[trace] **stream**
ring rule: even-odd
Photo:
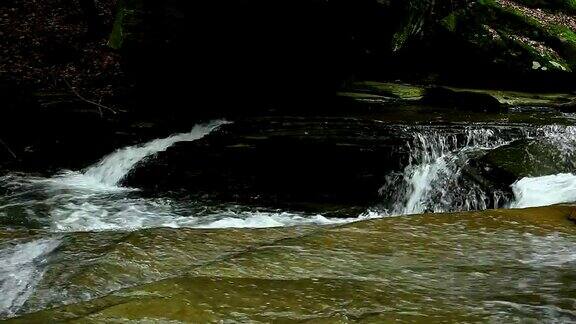
[[[500,226],[492,224],[500,214],[478,212],[492,209],[505,210],[576,202],[576,127],[570,114],[540,122],[509,121],[510,115],[495,120],[464,123],[444,119],[438,122],[413,122],[408,113],[401,120],[384,122],[375,116],[318,118],[313,120],[296,116],[272,116],[265,120],[217,120],[193,126],[192,130],[117,149],[83,170],[61,170],[55,174],[7,172],[0,177],[0,318],[7,318],[79,302],[89,302],[138,285],[181,276],[192,276],[191,282],[206,286],[200,277],[234,277],[240,288],[254,278],[304,280],[315,278],[323,282],[319,289],[337,300],[344,296],[329,289],[356,289],[364,304],[353,298],[348,313],[363,319],[366,314],[393,312],[406,315],[432,312],[423,308],[444,309],[446,319],[503,321],[533,318],[562,322],[576,321],[576,237],[572,228],[554,230],[545,225],[505,219]],[[185,264],[206,264],[222,258],[244,245],[265,246],[280,253],[275,257],[251,252],[233,270],[232,263],[189,269]],[[345,242],[348,230],[352,247],[327,248],[325,255],[307,234],[325,229]],[[199,248],[192,260],[187,259],[185,246],[195,230],[210,236],[204,244],[210,253]],[[336,161],[308,170],[299,171],[307,162],[306,150]],[[479,211],[459,218],[406,215]],[[302,319],[302,314],[267,315],[264,319]],[[339,197],[363,196],[363,189],[371,195],[357,204]],[[208,167],[215,177],[206,181],[196,166]],[[306,147],[301,155],[291,145],[292,139]],[[504,289],[505,298],[491,295],[493,288]],[[271,281],[261,289],[283,289]],[[380,302],[378,292],[397,303]],[[325,264],[322,268],[312,268],[301,262]],[[305,261],[298,262],[297,249],[302,249]],[[374,280],[377,288],[365,286],[364,280]],[[293,302],[306,314],[305,302]],[[248,319],[259,312],[244,310]],[[444,277],[449,278],[452,291],[445,286]],[[270,179],[267,172],[285,175]],[[284,246],[275,242],[292,237]],[[349,251],[367,253],[363,258]],[[162,165],[173,165],[168,173]],[[357,234],[365,230],[365,241]],[[154,264],[161,258],[166,265]],[[335,178],[341,172],[343,181]]]

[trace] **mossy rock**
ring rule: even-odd
[[[576,170],[576,166],[570,157],[557,146],[542,140],[530,139],[516,141],[508,145],[497,148],[491,151],[480,159],[480,165],[484,168],[490,170],[490,174],[509,184],[524,177],[535,177],[561,173],[572,172]]]
[[[573,17],[560,12],[544,11],[527,6],[521,2],[517,3],[511,1],[497,0],[477,0],[467,7],[461,8],[450,13],[440,20],[440,25],[457,39],[461,39],[475,49],[487,62],[518,73],[570,73],[576,66],[576,43],[575,30],[565,21],[576,22]]]
[[[379,100],[384,101],[395,100],[407,102],[414,102],[421,101],[428,104],[449,106],[459,108],[492,111],[499,111],[511,107],[541,107],[556,108],[569,111],[576,104],[576,95],[569,93],[547,93],[512,91],[493,89],[485,89],[463,88],[441,86],[429,87],[404,83],[367,81],[359,81],[347,86],[337,95],[363,101]]]
[[[455,88],[456,87],[442,87],[445,95],[456,94],[474,94],[488,98],[494,98],[503,107],[541,107],[558,108],[567,107],[576,101],[576,95],[568,93],[549,93],[527,92],[512,91],[489,89]]]
[[[576,12],[576,1],[572,0],[517,0],[517,2],[525,5],[530,7],[539,8],[543,8],[560,11]]]
[[[298,228],[255,230],[248,231],[244,230],[206,231],[200,230],[163,228],[142,230],[130,233],[116,232],[88,233],[74,233],[63,235],[59,238],[58,254],[52,258],[41,282],[36,286],[34,294],[28,300],[21,311],[30,311],[82,300],[89,296],[93,298],[103,296],[119,289],[159,280],[190,270],[194,267],[249,250],[261,245],[272,244],[276,241],[305,234],[314,229],[306,227]],[[10,239],[24,242],[42,238],[47,233],[34,233],[27,236],[21,231],[0,231],[0,243],[4,240]]]
[[[338,93],[338,95],[358,99],[391,99],[407,101],[419,101],[423,96],[426,88],[416,85],[402,83],[388,82],[364,81],[357,81],[346,87],[346,90]]]

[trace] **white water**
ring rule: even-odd
[[[475,182],[463,177],[463,172],[470,158],[479,156],[491,150],[523,138],[535,139],[553,146],[561,152],[567,164],[576,166],[576,127],[570,126],[549,125],[533,129],[521,128],[514,132],[505,133],[498,128],[485,128],[469,127],[463,136],[457,134],[443,133],[441,129],[413,130],[413,140],[407,144],[411,153],[407,167],[400,173],[394,173],[389,176],[387,182],[380,190],[381,195],[391,204],[387,207],[376,211],[371,209],[368,214],[379,213],[384,216],[415,214],[426,212],[439,212],[480,210],[505,207],[519,208],[541,206],[570,202],[576,202],[576,176],[572,174],[563,174],[521,179],[512,185],[513,197],[507,196],[503,191],[495,190],[490,192]]]
[[[462,179],[463,169],[471,157],[480,155],[487,151],[509,143],[513,138],[508,137],[495,128],[475,128],[469,127],[463,134],[451,133],[443,133],[441,129],[413,130],[413,141],[406,143],[411,153],[407,166],[402,173],[390,175],[386,184],[379,191],[392,205],[381,212],[386,215],[402,215],[422,213],[428,211],[438,212],[486,209],[490,200],[497,202],[506,199],[497,192],[491,194],[484,191],[478,184]]]
[[[54,232],[111,231],[122,231],[158,227],[224,228],[235,227],[261,228],[312,224],[323,225],[347,222],[358,219],[329,219],[321,215],[309,215],[270,210],[249,210],[240,206],[219,206],[207,207],[203,202],[185,201],[156,198],[142,198],[132,189],[119,186],[120,182],[140,163],[150,156],[165,150],[176,142],[197,140],[207,135],[220,126],[227,123],[224,121],[215,121],[207,124],[195,126],[191,132],[154,140],[145,144],[121,149],[107,156],[84,172],[66,171],[52,178],[42,178],[25,175],[11,174],[0,178],[1,183],[15,193],[7,198],[7,203],[0,206],[0,213],[11,208],[24,208],[31,213],[40,210],[42,214],[40,220]]]
[[[57,239],[41,239],[8,247],[6,247],[0,250],[0,316],[12,316],[25,302],[32,293],[35,287],[42,277],[45,271],[45,267],[48,256],[60,243]]]
[[[569,203],[576,202],[576,175],[569,173],[561,173],[557,174],[537,177],[526,177],[517,181],[511,186],[514,194],[515,199],[510,206],[512,208],[522,208],[543,206],[564,203]],[[529,137],[543,140],[552,145],[560,150],[565,161],[572,166],[576,165],[576,126],[566,126],[551,125],[540,128]]]
[[[204,124],[194,126],[190,132],[173,135],[166,138],[153,140],[143,145],[133,146],[120,149],[113,153],[105,157],[95,165],[90,167],[79,177],[72,175],[63,178],[69,185],[100,189],[108,187],[116,187],[128,174],[137,164],[142,162],[148,157],[160,152],[164,151],[175,143],[185,141],[194,141],[202,138],[207,135],[220,126],[226,124],[226,121],[219,120]]]
[[[562,203],[576,202],[576,175],[572,174],[557,174],[553,175],[530,178],[524,178],[514,183],[512,187],[515,196],[515,200],[511,205],[512,208],[524,208],[550,205]]]
[[[198,140],[227,122],[215,121],[204,125],[197,125],[189,132],[118,150],[82,172],[67,171],[53,178],[36,178],[25,175],[8,175],[0,179],[4,186],[13,189],[14,194],[5,199],[4,205],[0,205],[0,214],[13,208],[24,208],[28,214],[40,210],[39,221],[55,232],[125,230],[155,227],[186,227],[209,228],[242,227],[273,227],[306,224],[336,224],[376,217],[434,212],[477,210],[503,206],[520,207],[539,206],[576,200],[576,176],[569,174],[523,179],[512,185],[515,201],[498,191],[488,192],[478,184],[462,176],[469,159],[520,138],[543,138],[561,148],[571,158],[575,146],[567,139],[576,139],[576,127],[547,126],[529,131],[520,128],[510,132],[510,128],[487,127],[467,127],[464,132],[441,128],[407,128],[402,131],[413,133],[413,139],[407,144],[410,154],[407,167],[401,173],[391,174],[386,185],[382,187],[381,193],[390,204],[385,209],[371,209],[360,217],[344,219],[332,219],[317,215],[309,215],[272,210],[251,210],[237,206],[218,206],[206,207],[205,202],[178,201],[156,198],[142,198],[132,189],[122,187],[118,185],[127,174],[150,156],[165,150],[176,142]]]
[[[468,127],[464,133],[448,133],[435,129],[413,131],[413,139],[407,144],[411,152],[407,167],[399,174],[393,174],[380,192],[393,202],[387,210],[370,210],[361,216],[342,219],[327,218],[321,215],[310,215],[273,210],[257,210],[234,206],[206,206],[206,202],[187,202],[156,198],[144,198],[132,189],[121,187],[120,183],[138,164],[157,153],[165,150],[177,142],[199,140],[226,122],[216,121],[208,124],[196,126],[189,132],[118,150],[82,172],[67,171],[53,178],[39,178],[14,174],[0,177],[0,182],[12,192],[0,202],[0,214],[26,214],[54,232],[113,231],[125,231],[157,227],[226,228],[255,228],[303,225],[320,225],[339,224],[392,215],[416,214],[428,211],[440,212],[491,208],[487,203],[492,200],[497,207],[507,198],[497,192],[487,192],[477,184],[463,179],[462,174],[469,159],[523,137],[542,138],[562,149],[567,158],[573,158],[576,139],[576,127],[546,126],[532,132],[505,134],[497,128]],[[49,238],[23,243],[0,250],[0,316],[13,316],[24,304],[44,274],[49,256],[60,243],[58,239]],[[512,187],[515,199],[510,206],[518,208],[576,201],[576,174],[558,174],[542,177],[520,179]],[[574,245],[567,247],[561,244],[551,245],[559,240],[552,237],[534,243],[542,245],[530,257],[522,262],[539,264],[560,265],[566,262],[575,262]],[[557,250],[563,252],[558,258]]]
[[[304,224],[336,224],[383,216],[453,211],[479,210],[510,205],[511,198],[498,191],[488,192],[478,184],[461,177],[469,159],[520,138],[543,138],[562,148],[569,157],[575,149],[566,138],[576,138],[576,127],[547,126],[530,131],[520,129],[509,133],[510,129],[469,127],[462,131],[456,132],[441,128],[408,128],[402,131],[413,133],[413,139],[407,144],[410,154],[407,167],[400,174],[391,174],[381,193],[390,205],[384,209],[371,209],[359,217],[344,219],[333,219],[317,215],[310,215],[272,210],[251,210],[237,206],[218,206],[206,207],[205,202],[183,201],[155,198],[142,198],[132,189],[122,187],[118,185],[127,174],[146,159],[180,141],[193,141],[203,137],[226,122],[217,121],[196,126],[189,132],[118,150],[87,169],[84,173],[68,171],[52,178],[36,178],[25,175],[8,175],[1,178],[0,182],[14,192],[0,207],[0,214],[13,208],[24,208],[28,214],[40,210],[39,221],[55,232],[123,230],[157,227],[186,227],[209,228],[242,227],[274,227]],[[554,176],[522,179],[513,185],[514,199],[510,207],[529,207],[576,201],[576,176],[569,174],[561,174]]]

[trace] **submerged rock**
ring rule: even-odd
[[[326,321],[345,320],[372,321],[433,319],[437,321],[506,321],[514,319],[575,320],[569,306],[575,295],[573,254],[576,250],[576,226],[567,219],[573,210],[570,205],[519,210],[500,210],[442,215],[422,215],[381,219],[354,223],[337,227],[320,227],[313,229],[291,228],[256,230],[219,230],[151,229],[128,234],[104,233],[65,234],[64,240],[67,244],[56,251],[42,282],[31,298],[28,305],[51,296],[54,307],[65,300],[73,304],[40,311],[9,320],[15,323],[34,323],[48,320],[59,321],[106,322],[118,320],[147,321]],[[551,293],[560,298],[547,299]],[[168,273],[172,277],[161,280]]]

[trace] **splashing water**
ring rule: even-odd
[[[272,227],[305,224],[335,224],[376,217],[434,212],[477,210],[510,206],[512,196],[504,192],[487,188],[466,176],[466,169],[469,159],[480,156],[488,151],[522,138],[541,138],[562,147],[568,158],[575,149],[566,138],[573,138],[576,144],[576,127],[548,126],[535,129],[520,127],[467,127],[463,130],[438,127],[406,127],[403,131],[412,133],[412,140],[407,143],[410,152],[404,172],[390,174],[387,182],[379,191],[388,204],[381,208],[372,209],[356,218],[342,219],[331,219],[318,215],[310,215],[272,210],[250,210],[236,206],[206,206],[206,202],[176,200],[156,198],[141,198],[133,189],[117,186],[130,171],[147,158],[166,149],[178,141],[193,141],[201,138],[227,122],[215,121],[207,124],[195,126],[190,132],[155,140],[145,144],[121,149],[107,156],[83,173],[68,171],[51,178],[36,178],[25,175],[6,175],[0,181],[6,187],[11,187],[13,193],[0,202],[0,214],[10,212],[11,208],[24,209],[24,213],[35,216],[37,222],[55,232],[122,230],[156,227]],[[559,175],[555,177],[520,180],[512,187],[516,200],[511,207],[525,207],[572,201],[576,200],[570,185],[575,175]]]
[[[202,138],[226,122],[216,121],[208,124],[196,126],[188,133],[179,134],[140,145],[121,149],[105,157],[101,161],[82,172],[67,171],[48,179],[15,174],[0,177],[0,183],[10,191],[8,196],[0,198],[0,215],[24,215],[54,232],[122,231],[159,227],[226,228],[254,228],[302,225],[319,225],[340,224],[392,215],[479,209],[504,206],[509,198],[497,191],[490,192],[474,181],[465,177],[465,169],[469,160],[514,140],[525,138],[542,138],[561,148],[568,158],[573,157],[575,146],[566,138],[576,139],[576,127],[547,126],[533,130],[523,128],[511,129],[467,127],[464,132],[432,127],[428,129],[408,128],[414,136],[408,144],[410,153],[406,166],[401,173],[392,174],[380,193],[391,202],[385,212],[371,210],[357,217],[334,219],[322,216],[273,210],[257,210],[240,206],[211,206],[205,201],[180,201],[168,199],[142,197],[133,189],[120,187],[120,183],[132,170],[149,157],[168,148],[178,141],[194,141]],[[50,255],[60,244],[61,238],[44,238],[0,249],[0,316],[12,316],[20,310],[44,275]],[[512,187],[515,199],[510,207],[526,207],[576,201],[576,174],[558,174],[544,177],[520,179]],[[559,237],[553,235],[543,238],[529,236],[530,244],[537,246],[530,255],[519,261],[529,265],[559,266],[575,262],[574,243],[560,241]],[[418,235],[427,231],[419,230],[413,234]]]
[[[55,232],[108,231],[135,230],[143,228],[166,227],[216,228],[239,227],[261,228],[311,224],[323,225],[347,222],[358,219],[329,219],[321,215],[309,215],[272,210],[251,210],[238,206],[207,206],[208,202],[182,201],[159,198],[141,198],[132,188],[125,188],[118,185],[129,172],[145,159],[168,148],[176,142],[198,140],[227,122],[215,121],[204,125],[195,126],[191,132],[171,136],[167,138],[154,140],[145,144],[121,149],[107,156],[83,173],[71,171],[66,171],[52,178],[43,178],[17,174],[10,174],[0,178],[0,183],[14,193],[2,199],[6,202],[0,206],[0,213],[17,214],[23,208],[28,217],[34,216],[35,221]]]
[[[576,126],[547,125],[535,129],[525,128],[512,129],[488,128],[480,128],[468,127],[463,134],[443,133],[441,129],[413,130],[413,140],[407,144],[411,152],[407,167],[400,173],[393,173],[388,177],[387,182],[380,190],[381,195],[388,201],[389,206],[379,213],[386,215],[397,215],[416,214],[426,212],[441,212],[479,210],[490,208],[511,207],[515,208],[539,206],[576,201],[576,176],[569,174],[563,174],[534,178],[521,179],[512,185],[513,198],[503,191],[485,188],[475,181],[465,177],[465,168],[471,158],[480,156],[491,150],[523,138],[540,140],[552,145],[560,151],[567,164],[573,164],[576,152]]]
[[[177,142],[198,140],[210,133],[218,127],[227,123],[226,121],[218,120],[202,125],[197,125],[188,133],[183,133],[171,136],[166,138],[154,140],[143,145],[123,148],[105,157],[95,165],[87,169],[83,175],[105,186],[116,187],[138,163],[140,163],[148,157],[165,150]],[[87,183],[79,181],[78,177],[68,176],[69,184],[74,185],[83,185]],[[88,185],[95,184],[89,182]]]
[[[401,215],[422,213],[428,211],[437,212],[487,209],[490,195],[477,184],[462,177],[463,170],[470,158],[482,154],[487,151],[509,143],[514,138],[498,129],[476,128],[468,127],[464,134],[450,133],[444,133],[441,129],[423,130],[415,130],[412,141],[407,144],[411,152],[407,166],[402,173],[394,173],[389,176],[386,184],[380,189],[380,193],[390,202],[390,206],[383,213],[387,215]],[[504,200],[503,194],[499,192],[492,192],[491,199],[497,204]]]
[[[510,206],[512,208],[522,208],[543,206],[564,203],[576,202],[576,175],[569,173],[559,173],[559,174],[536,177],[526,177],[517,181],[511,186],[515,199]],[[530,134],[529,137],[543,140],[557,148],[560,152],[565,164],[576,165],[576,126],[568,126],[550,125],[539,128],[534,134]]]
[[[515,182],[512,187],[516,200],[511,204],[511,208],[522,208],[542,206],[572,202],[576,202],[576,175],[566,173],[532,178],[528,177]]]
[[[4,248],[0,250],[0,316],[12,316],[25,302],[32,293],[34,288],[41,279],[45,270],[45,265],[48,255],[61,243],[56,239],[41,239]]]

